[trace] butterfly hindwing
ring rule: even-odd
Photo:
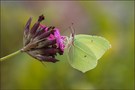
[[[73,44],[69,50],[69,62],[71,65],[73,67],[83,72],[85,72],[94,68],[95,67],[96,67],[98,59],[103,55],[108,48],[110,48],[110,46],[109,42],[105,39],[101,37],[95,36],[87,35],[79,34],[81,35],[77,35],[75,36],[74,45]]]

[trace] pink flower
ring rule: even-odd
[[[54,34],[49,34],[51,35],[47,38],[50,40],[52,40],[56,39],[56,43],[58,49],[59,47],[61,51],[64,51],[65,45],[64,46],[64,41],[65,37],[64,39],[65,36],[61,36],[58,28],[54,28],[55,32],[54,30]],[[43,26],[45,25],[40,25],[41,28],[46,28],[43,30],[47,31],[48,29],[48,27]]]
[[[40,24],[41,21],[44,20],[44,16],[42,15],[40,15],[38,20],[33,26],[30,31],[30,26],[32,19],[31,17],[26,24],[24,32],[24,46],[22,50],[22,51],[27,53],[33,57],[41,61],[52,62],[54,63],[58,61],[55,57],[57,54],[58,52],[61,55],[63,55],[65,46],[64,42],[65,38],[64,37],[66,36],[61,36],[58,28],[52,27],[53,26],[49,27],[45,26]]]

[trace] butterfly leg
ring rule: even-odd
[[[36,58],[40,60],[40,61],[51,62],[56,63],[54,62],[60,61],[50,56],[37,55]]]

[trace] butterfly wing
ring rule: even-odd
[[[75,36],[74,45],[72,45],[70,49],[68,55],[69,53],[69,62],[73,68],[75,68],[83,72],[85,72],[94,68],[95,67],[96,67],[98,59],[102,57],[102,56],[106,51],[106,50],[110,48],[110,44],[109,43],[105,38],[97,36],[86,35],[80,34],[81,35],[77,35]]]

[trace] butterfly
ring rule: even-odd
[[[100,36],[96,36],[92,35],[81,34],[75,35],[75,30],[71,27],[73,33],[70,34],[70,37],[67,37],[66,47],[67,49],[67,53],[69,64],[74,68],[84,73],[96,67],[98,61],[104,54],[110,47],[111,49],[111,45],[110,42],[106,39]]]

